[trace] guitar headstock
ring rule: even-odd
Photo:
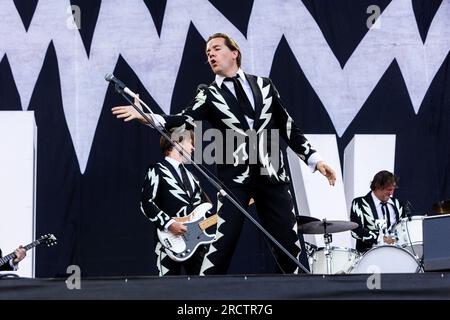
[[[52,234],[47,234],[42,236],[40,237],[42,238],[38,239],[39,243],[45,244],[49,247],[54,245],[58,242],[57,241],[56,237]]]

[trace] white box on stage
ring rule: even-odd
[[[20,245],[25,245],[34,241],[35,233],[35,204],[36,172],[37,130],[33,111],[0,111],[0,228],[0,245],[3,255],[11,253]],[[35,250],[29,250],[25,259],[19,265],[19,270],[14,273],[22,277],[34,277]]]
[[[305,134],[306,137],[331,167],[335,170],[337,175],[336,184],[334,187],[329,186],[328,180],[318,172],[313,173],[311,169],[289,148],[287,152],[291,177],[295,193],[295,197],[299,214],[314,217],[320,219],[348,221],[348,212],[345,201],[344,187],[341,173],[337,140],[335,135],[325,134]],[[350,232],[333,233],[333,246],[346,247],[351,247],[351,237]],[[324,246],[323,234],[315,235],[309,235],[304,235],[305,241],[320,247]]]
[[[395,162],[395,151],[396,135],[372,135],[356,134],[344,150],[344,182],[347,207],[350,208],[351,203],[354,198],[366,195],[370,190],[370,183],[377,172],[384,170],[394,172]]]

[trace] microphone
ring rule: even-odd
[[[105,80],[109,82],[113,83],[119,88],[129,95],[134,98],[137,95],[133,92],[128,88],[126,86],[123,82],[116,78],[113,74],[109,73],[108,72],[105,76]]]
[[[208,88],[208,85],[204,84],[199,84],[197,87],[197,93],[202,90],[204,90]]]
[[[409,200],[407,200],[404,207],[406,217],[411,218],[412,214],[412,206]]]

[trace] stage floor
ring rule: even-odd
[[[450,299],[450,272],[429,272],[418,274],[338,275],[323,276],[319,275],[242,275],[195,277],[180,276],[174,277],[145,277],[81,278],[81,289],[69,289],[65,279],[0,278],[0,300],[26,299],[51,300],[95,299],[146,300],[285,300],[312,299]],[[75,282],[68,281],[69,285],[73,286]]]

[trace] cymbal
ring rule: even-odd
[[[336,233],[351,230],[357,228],[358,224],[353,222],[345,221],[328,221],[316,221],[310,222],[300,226],[298,229],[300,233],[307,234],[315,234]]]
[[[303,225],[310,222],[317,221],[321,221],[317,218],[312,217],[310,216],[298,215],[296,216],[297,224],[298,226]]]
[[[440,214],[449,214],[450,212],[450,200],[446,200],[444,201],[440,201],[434,204],[433,203],[432,209],[436,212]]]

